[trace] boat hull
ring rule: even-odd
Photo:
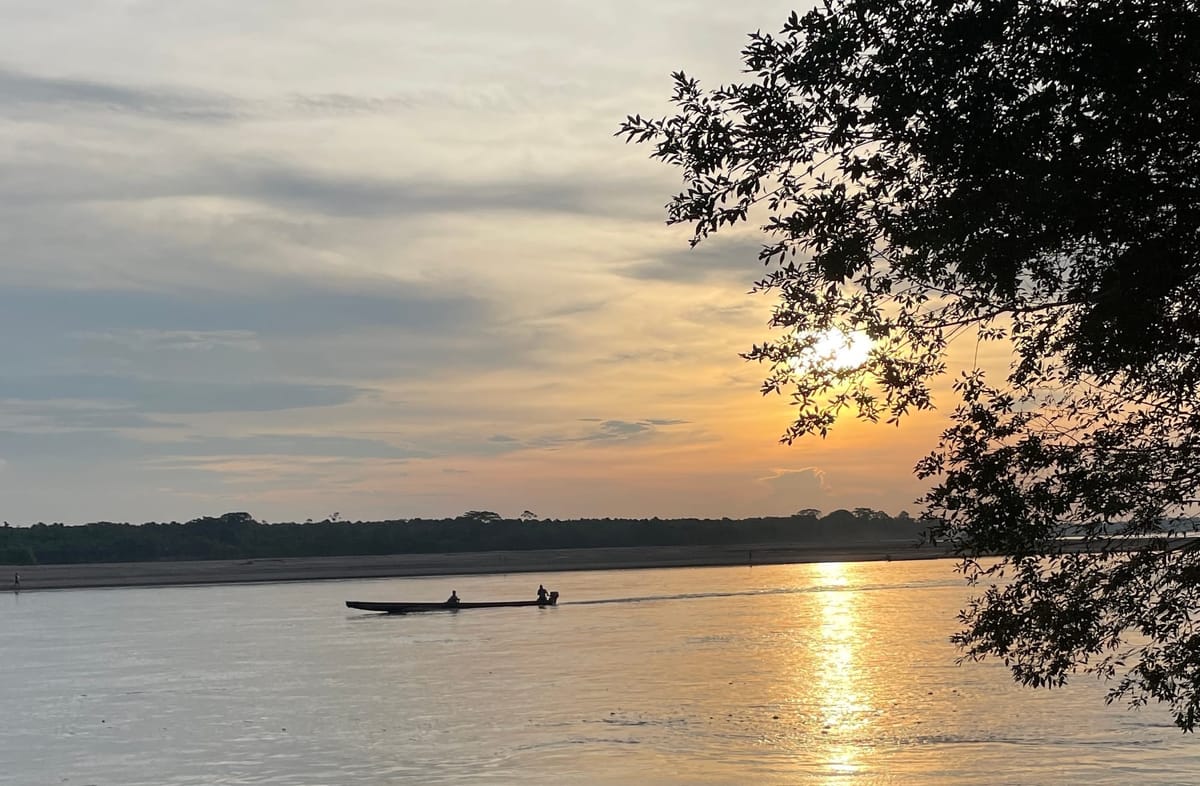
[[[402,614],[435,611],[452,611],[473,609],[521,607],[548,607],[556,605],[557,597],[556,593],[544,601],[461,602],[454,604],[443,602],[439,603],[346,601],[346,606],[353,609],[394,614]]]

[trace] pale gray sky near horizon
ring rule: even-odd
[[[928,415],[901,429],[850,425],[826,441],[779,447],[787,403],[758,396],[759,370],[736,357],[764,334],[770,300],[745,294],[758,273],[753,232],[733,233],[688,252],[683,231],[663,227],[663,205],[679,184],[676,173],[612,136],[625,114],[667,112],[671,70],[682,69],[710,84],[736,78],[746,32],[778,29],[793,6],[780,2],[623,3],[171,2],[128,0],[53,3],[9,0],[0,6],[0,239],[0,488],[8,521],[177,520],[241,509],[268,520],[452,515],[471,508],[552,516],[744,516],[865,505],[897,512],[921,492],[910,471],[940,421]]]

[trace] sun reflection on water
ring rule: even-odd
[[[863,646],[857,594],[841,589],[847,585],[846,565],[839,563],[825,563],[816,566],[816,582],[827,588],[819,593],[819,617],[815,632],[814,655],[816,669],[813,691],[822,722],[821,733],[828,743],[824,762],[832,784],[854,775],[862,768],[859,758],[861,744],[855,742],[867,733],[872,719],[872,707],[861,675]]]

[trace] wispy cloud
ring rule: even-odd
[[[197,437],[183,440],[158,443],[154,449],[158,454],[174,456],[244,456],[248,455],[311,456],[394,459],[424,458],[430,456],[425,450],[394,445],[381,440],[302,434],[255,434],[241,437]]]
[[[299,281],[277,280],[273,291],[269,277],[253,288],[238,292],[39,289],[0,289],[0,332],[55,331],[85,339],[103,341],[144,350],[225,346],[250,350],[261,337],[298,337],[340,333],[361,328],[384,327],[428,333],[445,333],[458,328],[469,331],[488,321],[492,314],[492,306],[478,298],[417,283],[377,281],[373,291],[322,290]]]
[[[740,237],[726,238],[713,236],[693,248],[682,243],[678,248],[660,252],[657,256],[625,266],[620,272],[624,275],[637,279],[692,283],[713,279],[731,279],[748,283],[761,277],[763,268],[756,258],[763,242],[757,237]]]
[[[28,115],[39,107],[55,110],[74,109],[135,114],[167,119],[204,122],[220,122],[232,120],[239,115],[239,104],[231,98],[196,90],[131,86],[84,79],[40,76],[0,65],[0,114]]]
[[[333,174],[263,162],[256,165],[229,167],[222,178],[196,177],[197,183],[208,179],[207,193],[255,199],[267,203],[324,214],[369,217],[394,215],[411,216],[437,213],[492,212],[570,213],[583,215],[646,216],[647,210],[631,209],[625,196],[643,189],[647,183],[627,176],[581,172],[570,177],[552,178],[547,177],[469,180],[438,179]]]
[[[36,400],[9,398],[0,402],[6,420],[12,427],[33,432],[87,430],[184,429],[183,422],[162,419],[144,414],[132,406],[118,402],[106,402],[62,400]]]
[[[669,1],[614,10],[576,0],[553,4],[359,4],[352,15],[328,4],[214,0],[208,3],[19,3],[4,15],[0,97],[0,359],[0,487],[12,516],[32,520],[183,518],[228,506],[277,520],[327,505],[352,516],[453,514],[474,506],[531,508],[548,515],[752,512],[770,489],[752,481],[780,463],[775,442],[784,414],[758,407],[756,374],[736,357],[764,321],[765,305],[743,293],[762,272],[753,227],[688,249],[681,230],[663,226],[663,204],[678,185],[677,174],[612,136],[624,113],[669,111],[670,71],[686,65],[710,82],[736,77],[745,30],[780,24],[791,8],[773,0],[736,5]],[[836,469],[842,479],[877,476],[847,464]]]
[[[268,381],[247,382],[193,381],[143,379],[110,375],[63,375],[59,376],[0,376],[0,387],[6,398],[19,401],[82,400],[121,402],[146,413],[167,414],[274,411],[301,408],[334,406],[348,403],[365,391],[351,386],[289,383]]]
[[[50,160],[54,152],[47,150],[43,159],[9,162],[9,174],[0,184],[0,202],[15,206],[35,204],[131,203],[165,199],[214,198],[251,202],[288,211],[299,211],[324,216],[369,219],[431,216],[436,214],[513,213],[580,215],[595,217],[657,219],[657,209],[631,197],[649,190],[654,180],[636,175],[581,169],[552,176],[532,176],[516,173],[500,177],[463,172],[433,178],[380,171],[328,171],[309,165],[246,155],[218,158],[198,156],[191,162],[174,154],[156,173],[142,166],[122,168],[125,156],[112,160]]]
[[[0,114],[31,117],[41,110],[109,113],[180,122],[207,123],[298,120],[308,116],[340,117],[411,112],[416,110],[443,109],[492,113],[526,110],[535,102],[533,96],[519,97],[502,85],[489,88],[460,89],[452,92],[441,88],[412,89],[376,95],[347,93],[294,93],[265,98],[241,98],[188,86],[145,83],[125,83],[68,76],[47,76],[0,65]]]
[[[141,352],[168,351],[189,351],[208,352],[220,348],[231,348],[246,351],[260,351],[262,346],[253,330],[179,330],[144,328],[107,331],[84,331],[68,335],[82,341],[109,343],[132,350]]]
[[[652,419],[633,421],[614,419],[602,420],[582,417],[581,422],[596,423],[582,433],[549,435],[543,435],[531,440],[530,444],[539,447],[546,447],[574,443],[619,442],[635,441],[653,438],[661,433],[662,428],[684,424],[688,421],[677,419]]]
[[[428,457],[427,451],[379,440],[312,434],[254,434],[233,437],[219,436],[185,436],[168,439],[143,440],[125,436],[115,430],[87,430],[33,431],[0,430],[0,456],[6,457],[15,467],[52,462],[65,452],[91,462],[100,461],[115,465],[149,461],[158,466],[195,466],[194,460],[230,457],[261,456],[405,460]]]

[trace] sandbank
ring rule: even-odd
[[[652,568],[926,559],[944,558],[949,555],[938,547],[917,547],[909,542],[829,546],[783,545],[661,546],[507,551],[300,558],[263,558],[231,560],[0,566],[0,588],[12,589],[11,576],[20,573],[20,591],[58,589],[327,580],[341,579]]]

